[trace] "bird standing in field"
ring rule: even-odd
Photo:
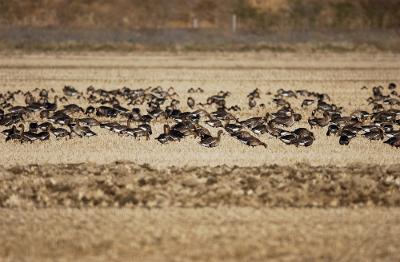
[[[195,101],[192,97],[188,97],[187,102],[187,106],[188,104],[189,108],[193,109],[195,105]]]
[[[222,130],[219,130],[217,136],[217,137],[208,136],[201,139],[201,141],[199,142],[202,146],[209,147],[215,147],[219,144],[221,137],[221,136],[223,132]]]

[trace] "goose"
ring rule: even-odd
[[[295,116],[296,115],[292,114],[289,116],[283,116],[277,117],[271,120],[272,123],[275,124],[280,125],[286,127],[290,127],[294,124],[295,120]]]
[[[209,136],[211,136],[211,134],[209,130],[202,126],[198,124],[196,125],[195,126],[195,131],[196,135],[202,138]]]
[[[89,128],[90,127],[85,126],[81,126],[78,124],[74,122],[68,125],[70,129],[71,133],[75,133],[77,136],[82,137],[90,137],[98,135]]]
[[[44,110],[44,108],[43,104],[37,102],[33,102],[35,103],[30,104],[25,107],[26,111],[26,112],[30,112],[32,113],[41,111],[43,108]]]
[[[39,113],[39,117],[42,119],[48,119],[50,115],[50,111],[48,110],[43,110]]]
[[[224,108],[220,108],[216,111],[209,114],[214,118],[215,118],[219,120],[235,120],[237,121],[236,117],[234,117],[231,113],[227,112]]]
[[[297,96],[295,92],[291,90],[289,90],[279,89],[277,92],[277,96],[280,97],[292,97],[297,98]]]
[[[177,137],[184,136],[195,135],[195,131],[194,133],[195,128],[194,124],[193,124],[190,122],[181,122],[171,127],[170,133],[176,133]]]
[[[80,124],[78,125],[91,127],[94,126],[99,126],[100,124],[96,119],[92,118],[80,118],[82,119],[77,119],[77,122]]]
[[[114,122],[103,122],[105,123],[100,123],[100,128],[102,128],[115,132],[119,132],[123,130],[123,126],[118,123]]]
[[[267,145],[263,142],[257,138],[255,137],[250,137],[245,139],[246,140],[246,144],[249,146],[253,147],[258,146],[265,146],[263,147],[267,148]]]
[[[175,141],[171,138],[173,137],[170,137],[169,132],[169,125],[165,124],[163,127],[164,131],[165,132],[161,134],[155,139],[158,140],[161,144],[165,144],[171,141]]]
[[[195,101],[192,97],[188,97],[187,101],[187,105],[188,105],[190,109],[193,109],[195,105]]]
[[[46,89],[42,89],[41,91],[40,89],[39,96],[42,97],[48,97],[48,91]]]
[[[229,135],[231,135],[231,136],[236,138],[242,142],[242,143],[246,143],[245,139],[252,137],[253,137],[249,132],[242,130],[235,132]]]
[[[36,135],[38,139],[39,140],[43,141],[45,140],[49,140],[50,136],[50,133],[47,131],[43,131],[36,134]]]
[[[257,103],[255,99],[252,97],[251,97],[248,102],[249,108],[251,109],[255,107],[256,107]]]
[[[166,114],[165,113],[160,107],[155,107],[157,108],[152,108],[151,110],[147,110],[148,113],[152,118],[157,119],[162,116]]]
[[[38,140],[39,136],[38,138],[37,134],[30,131],[25,131],[25,127],[24,124],[20,124],[19,127],[21,130],[20,132],[21,142],[32,142]]]
[[[383,111],[384,110],[384,106],[380,104],[376,104],[378,103],[374,104],[373,109],[372,109],[374,113],[378,113]]]
[[[235,106],[232,106],[226,109],[229,111],[236,111],[234,112],[238,111],[241,111],[241,108],[237,105],[233,105]]]
[[[39,126],[37,122],[31,122],[29,125],[29,131],[33,133],[37,133],[39,128]]]
[[[22,143],[22,137],[20,132],[18,131],[19,132],[15,132],[8,134],[5,140],[7,142],[11,140],[20,140]]]
[[[358,133],[353,130],[347,128],[343,128],[339,131],[339,135],[341,136],[345,136],[349,138],[350,139],[354,138],[354,136],[355,138],[357,134]]]
[[[339,130],[339,126],[335,124],[331,124],[328,126],[328,130],[326,134],[328,136],[330,136],[332,134],[336,135],[337,134]]]
[[[290,133],[291,134],[286,134],[279,137],[280,140],[284,143],[289,145],[293,144],[297,144],[298,136],[296,134]]]
[[[141,124],[137,127],[149,133],[149,135],[152,135],[152,129],[150,125],[146,123],[142,124]]]
[[[267,113],[265,117],[252,117],[243,121],[238,122],[241,124],[241,125],[251,129],[255,127],[265,123],[268,119],[269,118],[269,114]]]
[[[366,111],[358,110],[354,112],[350,115],[353,118],[355,118],[359,120],[360,121],[364,121],[368,119],[371,115],[371,114]]]
[[[71,117],[62,112],[59,114],[55,114],[51,117],[48,118],[49,121],[60,125],[69,125],[67,124],[71,123],[72,119]]]
[[[181,112],[176,116],[172,118],[177,122],[192,122],[196,123],[200,120],[201,116],[200,112],[203,110],[197,110],[199,111],[191,112]]]
[[[348,145],[351,139],[351,138],[348,137],[344,135],[341,135],[339,140],[339,144],[342,145]]]
[[[312,132],[305,128],[298,128],[293,131],[294,135],[295,134],[300,138],[309,137],[313,139],[314,139],[314,134]]]
[[[391,90],[396,89],[396,87],[397,87],[395,83],[391,83],[388,85],[388,89]]]
[[[310,96],[310,92],[307,90],[301,89],[303,90],[297,90],[295,91],[297,95],[304,96]]]
[[[370,140],[383,140],[384,137],[384,133],[382,129],[381,128],[378,128],[374,129],[364,134],[364,136]]]
[[[257,88],[251,92],[247,95],[247,97],[256,98],[260,98],[260,90]]]
[[[167,131],[166,133],[171,137],[169,138],[173,140],[174,141],[179,141],[185,137],[185,134],[178,130],[173,128],[172,130],[169,125],[166,125],[166,130]]]
[[[10,113],[19,114],[23,114],[27,112],[26,107],[22,106],[15,106],[8,109],[9,114]]]
[[[261,124],[259,125],[258,125],[254,127],[251,129],[253,133],[257,134],[258,135],[263,134],[269,131],[268,130],[268,129],[266,125],[262,124]]]
[[[390,138],[387,140],[383,142],[386,144],[388,144],[392,146],[397,148],[400,147],[400,136],[395,136]]]
[[[110,128],[109,129],[110,131],[118,134],[122,134],[126,133],[129,134],[128,131],[131,128],[129,128],[125,125],[124,125],[117,123],[111,123],[113,124],[109,125]]]
[[[55,102],[51,103],[47,100],[43,103],[43,106],[45,110],[53,111],[57,110],[57,103],[58,97],[57,95],[53,97],[54,101]]]
[[[18,131],[15,125],[14,124],[11,128],[3,130],[2,133],[4,135],[7,137],[8,136],[11,134],[18,133]]]
[[[8,113],[7,115],[6,113],[0,121],[0,125],[9,126],[14,125],[12,124],[17,124],[19,122],[24,119],[22,115],[23,114],[15,113]]]
[[[153,119],[153,117],[151,115],[147,114],[145,115],[141,115],[140,120],[140,122],[146,123],[150,123]]]
[[[215,128],[222,127],[223,127],[223,125],[221,121],[217,119],[210,118],[209,120],[205,121],[206,124],[210,126]]]
[[[304,99],[301,105],[301,107],[306,107],[315,103],[315,100],[309,99]]]
[[[202,140],[198,143],[201,145],[205,147],[210,147],[208,148],[215,147],[219,144],[221,137],[221,136],[223,133],[222,129],[221,131],[220,129],[217,134],[217,137],[208,136],[201,139]]]
[[[322,100],[318,100],[317,107],[317,109],[323,111],[321,112],[328,111],[336,111],[338,109],[336,105],[327,103]]]
[[[395,136],[400,136],[400,130],[394,130],[396,131],[386,132],[385,130],[385,134],[388,138],[397,137]]]
[[[235,137],[241,142],[246,145],[254,147],[257,146],[262,146],[266,147],[268,146],[257,138],[251,135],[249,132],[245,131],[238,131],[238,132],[231,134],[231,135]]]
[[[96,109],[92,106],[88,106],[85,111],[85,114],[88,115],[93,114],[94,113]]]
[[[126,132],[130,132],[135,138],[146,137],[146,140],[149,140],[150,138],[150,133],[146,130],[142,128],[138,128],[140,127],[136,128],[132,128],[128,130],[130,131],[127,130]]]
[[[229,123],[230,121],[228,120],[225,125],[224,128],[229,134],[233,134],[243,129],[244,127],[240,124],[233,124]]]
[[[51,126],[49,130],[53,133],[53,134],[56,138],[60,138],[69,136],[71,139],[71,133],[66,130],[67,129],[61,128],[57,128],[52,125]]]
[[[96,109],[96,115],[102,117],[109,117],[113,118],[117,117],[118,113],[118,110],[115,109],[107,106],[101,106]]]
[[[353,125],[359,122],[358,121],[358,120],[359,119],[348,116],[341,116],[340,114],[336,113],[334,113],[331,117],[330,122],[333,123],[334,123],[340,126],[347,125]]]
[[[315,138],[310,136],[307,136],[303,137],[299,137],[297,141],[297,145],[307,147],[312,145],[315,139],[313,139]]]
[[[120,106],[119,102],[114,104],[113,103],[113,108],[119,112],[120,113],[125,113],[129,111],[128,109],[121,106]]]
[[[271,135],[278,138],[278,137],[282,136],[281,135],[285,130],[278,128],[274,127],[273,123],[270,120],[266,126],[267,132]]]
[[[310,125],[312,129],[315,125],[316,126],[324,127],[329,124],[330,119],[329,115],[325,110],[322,118],[312,118],[308,119],[308,122]]]
[[[273,101],[276,105],[277,107],[282,106],[286,106],[290,107],[290,103],[287,101],[281,98],[276,98],[274,99],[273,100]]]
[[[65,105],[63,111],[66,113],[72,114],[77,113],[84,113],[84,112],[83,108],[75,104],[67,104],[69,105]]]
[[[74,87],[70,86],[64,86],[63,91],[63,93],[67,96],[75,96],[79,94],[77,90]]]

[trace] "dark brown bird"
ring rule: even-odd
[[[193,109],[195,105],[195,101],[192,97],[188,97],[187,102],[187,106],[188,104],[189,108]]]
[[[215,147],[219,144],[221,137],[221,136],[223,132],[222,130],[219,130],[217,136],[217,137],[208,136],[201,139],[200,144],[201,145],[205,147]]]

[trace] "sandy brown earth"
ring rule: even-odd
[[[119,261],[123,260],[144,261],[287,261],[398,261],[400,258],[398,250],[400,246],[400,213],[398,209],[269,209],[237,208],[197,208],[143,209],[47,209],[31,211],[15,210],[0,210],[0,257],[2,261]]]
[[[161,145],[153,137],[148,141],[119,136],[94,128],[98,136],[90,139],[54,140],[33,144],[6,143],[0,138],[0,260],[11,261],[82,260],[117,260],[135,258],[140,261],[186,261],[191,260],[264,261],[268,259],[287,261],[309,260],[346,261],[398,261],[400,186],[399,151],[379,141],[371,142],[358,137],[347,147],[339,146],[337,137],[325,137],[326,130],[313,130],[317,140],[310,149],[287,146],[267,135],[259,138],[268,144],[268,148],[250,148],[227,136],[223,136],[220,147],[212,149],[202,148],[193,137],[177,144]],[[187,88],[202,87],[206,92],[195,96],[196,101],[202,101],[221,90],[231,91],[232,95],[227,99],[228,105],[238,104],[246,109],[246,94],[258,87],[267,106],[262,110],[244,110],[237,115],[242,118],[276,110],[267,93],[280,89],[304,89],[329,93],[334,103],[344,107],[344,113],[350,113],[357,109],[371,109],[366,101],[373,85],[386,85],[390,82],[400,83],[400,56],[386,53],[364,54],[273,54],[269,53],[159,54],[2,54],[0,58],[0,84],[2,92],[19,89],[52,88],[59,92],[66,83],[84,91],[88,85],[108,89],[126,86],[134,88],[161,85],[165,87],[174,86],[183,102],[187,97]],[[300,109],[300,102],[293,99],[291,103],[296,110],[308,116],[311,111]],[[161,133],[162,122],[155,124],[155,134]],[[308,127],[305,119],[295,127]],[[366,84],[367,90],[359,89]]]
[[[169,168],[158,170],[148,165],[139,165],[131,163],[121,162],[107,165],[86,164],[50,165],[34,165],[0,170],[0,207],[27,208],[70,207],[134,207],[157,208],[184,207],[216,207],[220,206],[247,207],[351,207],[374,206],[396,207],[400,205],[400,165],[382,166],[371,165],[339,167],[330,166],[316,167],[307,165],[281,166],[240,167],[236,166]]]

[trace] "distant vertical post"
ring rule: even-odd
[[[233,14],[232,17],[232,32],[235,33],[237,29],[237,18],[236,14]]]
[[[193,18],[192,23],[192,27],[193,29],[197,29],[198,27],[198,19],[197,18]]]

